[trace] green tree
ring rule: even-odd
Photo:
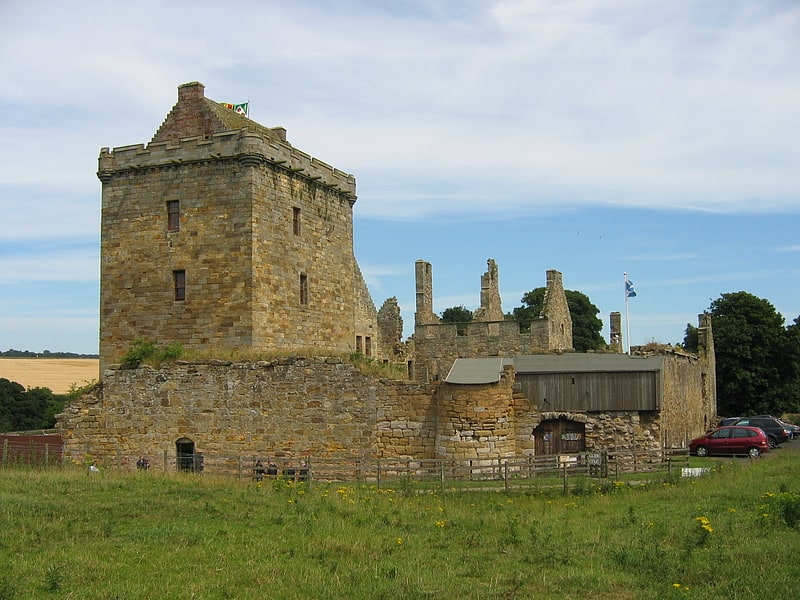
[[[462,305],[459,306],[451,307],[444,310],[441,314],[440,321],[446,323],[462,323],[471,322],[473,319],[473,312]]]
[[[718,413],[723,415],[734,416],[762,413],[781,413],[792,406],[792,400],[784,397],[787,386],[792,363],[797,361],[797,354],[794,358],[784,355],[789,348],[789,336],[784,325],[784,319],[769,302],[746,292],[724,293],[710,304],[716,359]]]
[[[683,347],[686,351],[696,353],[699,348],[699,333],[698,328],[690,323],[687,323],[683,343]]]
[[[786,329],[784,353],[785,360],[782,365],[782,374],[784,381],[783,385],[782,396],[786,403],[786,412],[791,412],[796,413],[800,412],[800,315]]]
[[[55,423],[55,415],[62,411],[66,398],[61,395],[56,395],[48,388],[33,388],[26,391],[21,384],[5,379],[0,379],[0,431],[20,431],[52,428]]]
[[[571,290],[565,290],[566,298],[572,321],[573,335],[573,348],[579,352],[606,348],[606,344],[600,333],[602,329],[602,321],[597,317],[599,310],[586,295],[580,292]],[[514,309],[506,318],[521,321],[537,320],[541,315],[546,288],[540,287],[525,293],[522,298],[523,305]]]

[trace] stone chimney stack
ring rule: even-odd
[[[192,82],[190,83],[183,84],[178,87],[178,102],[196,102],[203,99],[205,86],[199,82]]]
[[[415,264],[416,294],[416,303],[415,326],[438,323],[439,319],[433,312],[432,270],[431,264],[422,260],[417,260]]]
[[[622,353],[623,351],[621,320],[621,312],[610,312],[610,347],[613,352]]]

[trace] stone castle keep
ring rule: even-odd
[[[194,82],[178,87],[178,100],[149,143],[100,150],[98,176],[102,184],[100,340],[101,385],[67,408],[57,421],[69,456],[170,455],[178,465],[185,455],[338,456],[485,459],[630,446],[648,449],[679,445],[704,430],[716,413],[713,342],[709,320],[701,315],[701,355],[667,352],[653,358],[621,355],[619,319],[612,318],[612,354],[586,355],[572,352],[572,323],[560,271],[547,270],[544,306],[538,319],[525,322],[504,320],[499,291],[499,268],[491,258],[480,280],[480,307],[471,323],[442,323],[433,311],[433,266],[422,260],[416,262],[416,308],[413,338],[402,341],[403,324],[396,298],[390,298],[376,311],[353,251],[353,211],[356,200],[355,178],[291,146],[283,128],[267,128],[205,97],[204,85]],[[120,368],[120,359],[136,339],[181,344],[186,350],[245,351],[278,357],[256,362],[209,360],[181,361],[158,368]],[[381,379],[362,373],[345,358],[356,352],[379,361],[401,364],[408,376],[402,380]]]
[[[377,354],[377,314],[353,254],[353,209],[356,199],[354,178],[290,146],[284,129],[269,129],[204,97],[204,87],[197,82],[179,87],[178,102],[148,144],[101,150],[98,176],[102,183],[100,346],[101,373],[130,347],[132,339],[176,341],[192,351],[213,348],[292,351],[307,348],[341,354],[359,348],[368,354]]]

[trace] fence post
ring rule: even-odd
[[[563,464],[563,491],[565,495],[568,493],[568,479],[567,470],[568,462],[565,461]]]
[[[309,455],[306,460],[306,469],[307,467],[306,479],[308,491],[310,492],[312,487],[312,459]]]
[[[8,450],[9,442],[7,438],[5,438],[3,442],[3,446],[2,459],[3,464],[5,467],[8,457]]]
[[[444,483],[445,479],[444,474],[444,459],[439,460],[440,468],[440,489],[443,494],[444,491]]]
[[[238,477],[239,481],[242,481],[243,475],[243,468],[241,452],[238,456]]]
[[[672,453],[666,453],[666,449],[665,449],[667,464],[667,476],[668,474],[667,481],[672,484]]]
[[[509,472],[508,463],[507,459],[504,463],[504,487],[506,492],[510,491],[509,490]]]
[[[381,488],[381,460],[377,458],[376,465],[377,472],[376,475],[377,489],[380,490]]]
[[[117,469],[120,470],[121,468],[122,462],[122,458],[121,451],[119,448],[116,450],[117,460]]]
[[[168,462],[168,457],[166,448],[163,452],[163,468],[164,472],[167,472]]]

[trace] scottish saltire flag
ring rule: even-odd
[[[626,298],[636,297],[636,293],[633,282],[626,278],[625,281],[625,292]]]

